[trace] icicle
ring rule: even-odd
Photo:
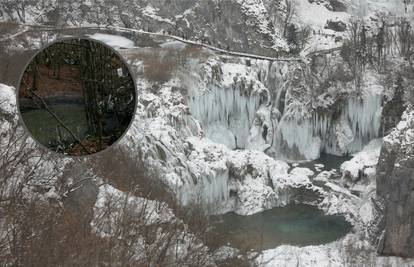
[[[354,97],[349,99],[342,111],[340,119],[335,122],[331,115],[314,113],[310,115],[305,112],[303,106],[299,103],[295,103],[290,105],[283,116],[278,127],[276,137],[276,151],[279,156],[297,160],[302,158],[307,159],[317,159],[322,151],[333,154],[340,155],[348,153],[353,153],[361,150],[363,146],[373,139],[378,138],[381,120],[381,102],[382,96],[379,94],[371,94],[367,93],[361,98]],[[341,138],[340,134],[336,132],[336,128],[347,127],[348,123],[351,133],[351,140],[338,140]],[[286,144],[291,151],[286,151]]]
[[[382,109],[381,105],[382,101],[382,95],[378,94],[371,94],[367,93],[361,98],[355,97],[348,100],[348,104],[344,111],[343,115],[349,121],[352,131],[354,134],[354,141],[347,146],[347,152],[352,153],[359,151],[363,148],[363,146],[369,142],[369,141],[378,137],[381,121],[381,115]]]
[[[237,140],[237,147],[244,148],[249,132],[250,127],[254,119],[255,114],[259,107],[260,103],[260,95],[254,91],[245,96],[241,93],[241,86],[237,86],[234,88],[223,88],[213,87],[208,91],[203,92],[199,94],[189,95],[189,105],[192,115],[197,119],[201,121],[206,131],[208,137],[217,142],[229,145],[228,142],[224,142],[221,138],[216,138],[221,135],[215,131],[226,128],[232,133],[234,140]],[[227,131],[220,134],[227,137],[229,136]],[[209,131],[210,127],[214,131]]]
[[[217,173],[216,171],[212,171],[208,173],[201,176],[198,182],[194,183],[193,179],[186,179],[186,183],[178,189],[178,193],[180,197],[180,201],[182,205],[186,206],[192,203],[198,203],[206,205],[211,205],[214,207],[220,205],[227,202],[229,198],[229,174],[227,170],[222,173]]]

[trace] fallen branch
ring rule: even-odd
[[[44,99],[38,95],[31,89],[29,89],[30,93],[32,94],[42,102],[42,104],[48,113],[65,129],[72,137],[76,142],[78,142],[81,147],[89,154],[91,154],[89,150],[84,146],[79,138],[72,132],[70,128],[66,126],[64,122],[50,109]]]

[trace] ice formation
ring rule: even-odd
[[[375,250],[366,240],[361,240],[356,234],[349,234],[337,241],[325,245],[298,247],[287,245],[283,245],[276,248],[263,251],[260,256],[255,258],[255,264],[258,266],[273,267],[271,266],[304,267],[311,267],[315,266],[326,267],[357,266],[399,267],[402,266],[411,266],[414,260],[394,257],[378,257]]]
[[[267,91],[261,83],[254,80],[246,74],[239,78],[240,73],[246,72],[246,68],[240,69],[241,65],[232,64],[231,67],[237,66],[236,70],[241,72],[235,72],[233,68],[229,69],[226,65],[222,66],[223,76],[223,81],[221,85],[208,84],[207,89],[203,91],[195,90],[190,90],[190,94],[188,98],[188,105],[193,116],[202,122],[208,137],[217,142],[225,144],[230,148],[245,148],[250,128],[254,119],[257,110],[267,96]]]
[[[354,135],[354,139],[347,147],[347,152],[350,153],[360,151],[365,144],[371,140],[378,137],[381,122],[382,100],[382,95],[380,94],[370,93],[372,94],[366,94],[362,99],[354,97],[349,100],[343,115],[347,118],[350,124],[352,131]]]
[[[225,145],[231,149],[244,148],[265,151],[269,149],[269,153],[279,158],[295,160],[302,159],[310,160],[319,158],[321,152],[337,155],[343,155],[359,151],[371,140],[378,137],[380,126],[382,106],[382,89],[368,84],[359,96],[355,95],[351,92],[346,93],[350,95],[341,102],[336,103],[337,107],[329,107],[324,110],[310,108],[305,103],[307,99],[296,99],[286,90],[289,68],[285,64],[271,63],[257,59],[248,66],[234,63],[219,63],[211,64],[200,70],[210,76],[211,80],[200,85],[192,83],[187,100],[191,115],[200,121],[206,136],[212,140]]]
[[[382,140],[380,139],[373,140],[367,145],[363,149],[363,150],[353,155],[352,159],[343,163],[340,168],[342,173],[350,178],[354,180],[362,177],[359,176],[372,176],[373,173],[375,173],[375,168],[377,164],[382,144]]]
[[[10,114],[17,113],[16,110],[16,98],[15,89],[12,87],[0,83],[0,111],[5,112],[3,113]]]
[[[315,159],[319,158],[321,152],[325,152],[337,155],[352,153],[359,151],[371,140],[378,137],[379,133],[381,118],[381,112],[382,108],[381,103],[382,95],[374,93],[367,93],[361,97],[354,97],[349,99],[341,111],[340,119],[335,120],[332,115],[315,113],[311,115],[307,114],[300,104],[291,104],[283,116],[278,128],[276,138],[279,147],[275,150],[283,155],[287,152],[280,147],[286,144],[290,149],[295,151],[305,159]]]

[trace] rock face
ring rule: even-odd
[[[326,25],[325,28],[333,30],[338,32],[342,32],[346,31],[347,28],[345,23],[341,21],[337,21],[329,20]]]
[[[343,1],[337,0],[330,0],[330,6],[332,7],[333,11],[338,12],[346,12],[347,10],[347,6]]]
[[[413,249],[414,245],[414,111],[412,107],[409,107],[402,117],[402,121],[397,126],[389,135],[385,137],[377,169],[377,194],[384,199],[386,204],[384,218],[385,224],[383,234],[378,250],[379,254],[407,257],[414,257],[414,251]]]
[[[54,25],[71,25],[94,24],[120,26],[138,29],[142,29],[153,32],[164,31],[185,38],[204,40],[207,43],[233,50],[260,53],[271,56],[283,51],[287,51],[287,46],[282,36],[282,28],[279,22],[284,20],[285,7],[276,1],[250,0],[246,1],[236,0],[214,1],[170,0],[166,1],[154,0],[150,1],[132,0],[121,1],[95,0],[87,1],[47,0],[48,4],[33,2],[24,3],[26,13],[18,16],[14,8],[9,9],[0,4],[0,20],[27,23],[34,23]]]
[[[384,104],[382,115],[381,124],[381,129],[384,136],[389,134],[392,130],[398,123],[400,120],[402,115],[406,108],[403,98],[404,98],[404,90],[403,77],[399,76],[394,84],[395,89],[392,97],[389,101]]]

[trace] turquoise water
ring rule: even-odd
[[[351,229],[351,225],[341,216],[328,216],[323,214],[323,212],[312,206],[302,205],[291,205],[281,208],[276,208],[252,215],[248,216],[243,216],[232,213],[212,217],[214,228],[211,230],[212,238],[211,246],[216,247],[223,245],[230,245],[239,249],[246,250],[252,249],[257,250],[274,248],[283,244],[288,244],[297,246],[318,245],[328,243],[336,240],[346,235]]]
[[[49,147],[50,142],[56,141],[57,133],[57,127],[61,125],[54,119],[50,113],[43,109],[35,109],[22,112],[22,116],[24,123],[35,139],[39,141],[42,144]],[[65,124],[74,133],[81,139],[86,132],[87,128],[87,124],[85,112],[83,105],[67,104],[56,104],[49,106],[53,111]],[[70,134],[60,126],[60,131],[63,138],[67,140],[71,139]]]

